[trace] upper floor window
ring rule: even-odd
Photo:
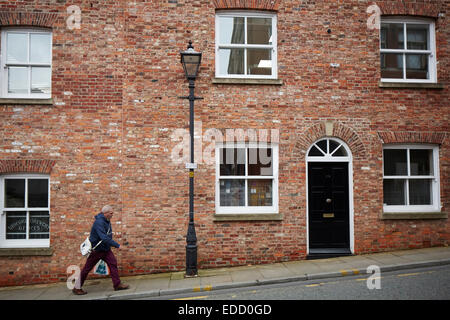
[[[225,12],[216,14],[216,77],[245,78],[277,78],[277,34],[276,27],[277,23],[276,14],[266,13],[254,13]]]
[[[18,248],[33,247],[49,247],[50,230],[49,226],[50,222],[50,218],[49,179],[48,175],[29,174],[31,175],[11,175],[0,177],[0,247]]]
[[[51,98],[51,92],[52,49],[52,34],[49,30],[40,29],[6,28],[2,30],[1,39],[1,69],[0,73],[1,89],[1,96],[4,98]]]
[[[381,70],[381,82],[436,82],[435,31],[435,26],[433,21],[426,19],[422,19],[406,17],[382,17],[381,23],[380,36]]]

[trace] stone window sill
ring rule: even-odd
[[[284,217],[280,214],[249,214],[245,213],[243,214],[215,214],[214,217],[213,221],[217,222],[226,221],[282,221]]]
[[[258,85],[282,85],[283,81],[280,79],[260,79],[238,78],[213,78],[212,81],[213,84],[237,84]]]
[[[379,81],[379,87],[382,88],[404,88],[409,89],[407,88],[418,89],[444,89],[444,84],[442,83],[413,83],[387,82],[383,82]]]
[[[0,105],[53,105],[53,99],[28,99],[8,98],[0,98]]]
[[[53,254],[53,249],[51,248],[0,248],[0,256],[52,256]]]
[[[390,213],[384,212],[381,217],[382,220],[386,220],[407,219],[445,219],[449,218],[447,213],[435,212],[427,212],[407,213],[403,212],[399,213],[389,212]]]

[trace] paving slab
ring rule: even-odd
[[[230,271],[231,276],[234,283],[249,282],[253,282],[259,279],[263,279],[263,276],[260,271],[260,270],[255,267],[245,269],[241,268],[232,268]]]
[[[274,278],[277,279],[283,277],[291,277],[295,275],[295,273],[293,272],[283,264],[279,263],[281,264],[266,265],[258,266],[257,268],[264,278],[265,279],[270,279]]]
[[[40,288],[34,289],[22,288],[20,289],[8,290],[4,290],[0,291],[0,300],[35,300],[47,290],[49,289],[47,288]]]
[[[295,261],[291,262],[284,262],[285,267],[289,269],[295,276],[302,276],[306,274],[309,274],[318,272],[318,268],[315,264],[310,261]]]
[[[412,261],[391,253],[376,253],[378,254],[368,255],[365,257],[368,259],[373,260],[375,265],[378,263],[380,264],[389,265],[398,265],[407,263]]]
[[[165,290],[169,289],[170,277],[156,277],[158,278],[146,279],[137,282],[136,287],[136,292],[143,292]]]
[[[223,274],[219,275],[204,277],[200,277],[200,282],[202,291],[204,291],[210,289],[215,286],[220,285],[227,283],[232,283],[233,280],[231,274],[228,272],[227,274]]]
[[[193,288],[197,288],[201,285],[199,277],[188,277],[190,278],[176,279],[171,279],[169,283],[169,289],[180,288],[178,289]]]

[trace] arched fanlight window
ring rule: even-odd
[[[329,159],[339,160],[350,157],[346,144],[336,139],[326,138],[320,140],[319,140],[312,145],[309,150],[308,154],[308,158],[311,157],[317,158],[317,157]]]

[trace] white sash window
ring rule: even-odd
[[[8,175],[0,177],[0,247],[7,248],[22,248],[49,247],[50,243],[50,198],[49,179],[48,175]]]
[[[227,144],[221,145],[216,148],[216,174],[217,178],[216,187],[216,213],[220,214],[271,213],[273,214],[278,213],[278,146],[276,145],[257,143],[253,144]]]
[[[380,48],[381,82],[410,82],[422,83],[424,82],[433,83],[437,82],[436,71],[435,25],[433,21],[428,19],[424,19],[405,17],[382,17],[380,33]]]
[[[384,212],[439,212],[441,208],[440,204],[439,179],[439,150],[438,146],[428,145],[388,145],[383,147],[383,178]]]
[[[45,29],[6,28],[2,30],[1,39],[1,96],[4,98],[40,98],[47,99],[51,98],[52,53],[52,33]]]
[[[220,12],[216,14],[216,77],[221,78],[246,78],[277,79],[277,35],[276,14],[268,13],[238,12]]]

